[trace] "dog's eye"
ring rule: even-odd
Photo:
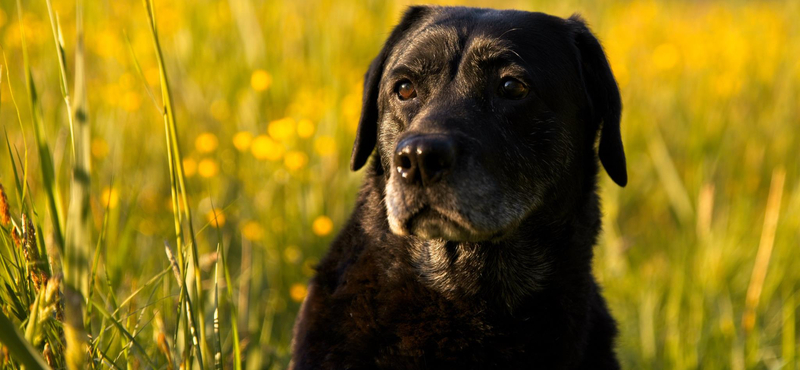
[[[396,90],[398,98],[402,101],[413,99],[417,94],[414,85],[408,80],[404,80],[399,82],[396,86]]]
[[[525,97],[528,92],[528,88],[525,84],[518,80],[513,78],[504,78],[501,82],[499,90],[499,96],[509,99],[521,99]]]

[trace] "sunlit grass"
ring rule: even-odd
[[[283,368],[288,362],[292,323],[315,265],[351,211],[361,176],[348,171],[348,160],[360,110],[362,75],[406,4],[398,2],[238,1],[84,1],[82,13],[73,1],[0,3],[0,121],[3,125],[0,176],[6,198],[0,198],[0,366],[134,368],[232,368]],[[621,330],[617,350],[626,368],[797,369],[800,220],[800,24],[800,2],[578,2],[511,1],[495,5],[566,15],[580,11],[604,44],[624,96],[623,131],[630,182],[623,190],[601,175],[605,232],[596,251],[595,271]]]

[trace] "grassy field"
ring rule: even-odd
[[[348,159],[360,109],[361,76],[407,3],[375,1],[155,0],[84,1],[82,9],[72,0],[2,1],[0,5],[0,123],[0,182],[4,190],[0,205],[0,367],[109,368],[283,368],[288,364],[292,324],[314,267],[352,208],[361,174],[348,171]],[[603,174],[604,233],[596,253],[595,270],[621,331],[617,350],[626,369],[799,369],[800,195],[800,0],[780,2],[708,1],[646,1],[582,2],[503,1],[493,5],[548,12],[562,17],[580,11],[603,42],[622,91],[624,103],[622,131],[628,157],[629,185],[619,189]],[[493,6],[491,1],[464,4]]]

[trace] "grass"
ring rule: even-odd
[[[133,1],[0,2],[0,121],[3,127],[0,160],[0,324],[0,368],[211,368],[280,369],[288,365],[292,323],[315,265],[350,212],[361,176],[346,169],[360,106],[362,74],[406,4],[401,2]],[[629,163],[629,185],[623,190],[601,175],[605,230],[595,254],[595,273],[620,327],[618,353],[626,369],[799,369],[797,328],[800,230],[800,125],[800,28],[792,15],[800,13],[800,1],[772,2],[548,2],[531,0],[493,4],[566,16],[580,11],[603,42],[623,93],[623,138]]]

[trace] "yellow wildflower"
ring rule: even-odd
[[[205,132],[201,134],[196,138],[195,142],[195,146],[198,151],[202,153],[209,153],[214,151],[218,146],[218,140],[216,136],[212,133]]]
[[[250,147],[253,140],[253,135],[249,132],[243,131],[235,134],[233,138],[233,143],[237,150],[241,152],[247,151]]]
[[[219,169],[217,162],[212,159],[203,159],[198,165],[198,172],[202,177],[209,178],[214,176],[218,173]]]
[[[297,122],[297,133],[299,137],[303,138],[307,138],[311,137],[314,133],[315,129],[314,125],[312,121],[308,119],[302,119]]]
[[[214,209],[207,214],[206,217],[208,221],[212,226],[219,227],[223,226],[225,224],[226,220],[224,213],[219,209]]]
[[[254,221],[248,221],[242,228],[242,234],[245,239],[252,241],[257,241],[262,239],[264,235],[264,230],[262,226],[258,223]]]
[[[274,139],[278,141],[282,141],[286,140],[290,138],[294,135],[295,129],[295,121],[292,117],[288,117],[270,122],[268,126],[268,132],[270,136]]]
[[[253,72],[251,76],[251,86],[254,90],[259,91],[263,91],[269,88],[272,82],[272,76],[268,72],[259,69]]]
[[[141,105],[141,99],[138,93],[132,91],[128,91],[123,95],[121,104],[124,109],[130,112],[134,112],[138,110]]]
[[[324,236],[330,234],[333,229],[333,224],[332,220],[328,217],[323,215],[316,218],[313,222],[312,226],[312,230],[316,235],[320,236]]]
[[[291,286],[290,291],[290,295],[292,299],[296,302],[302,302],[307,294],[307,289],[306,284],[296,283]]]
[[[103,191],[101,197],[102,201],[102,205],[111,209],[115,208],[117,205],[119,200],[119,196],[117,190],[113,188],[106,187]]]
[[[308,157],[304,152],[298,151],[293,150],[286,153],[284,160],[284,163],[287,169],[292,170],[297,170],[305,166],[308,161]]]
[[[265,135],[260,135],[253,140],[251,150],[254,157],[261,160],[266,160],[275,161],[280,159],[283,155],[284,149],[282,145],[276,142]]]

